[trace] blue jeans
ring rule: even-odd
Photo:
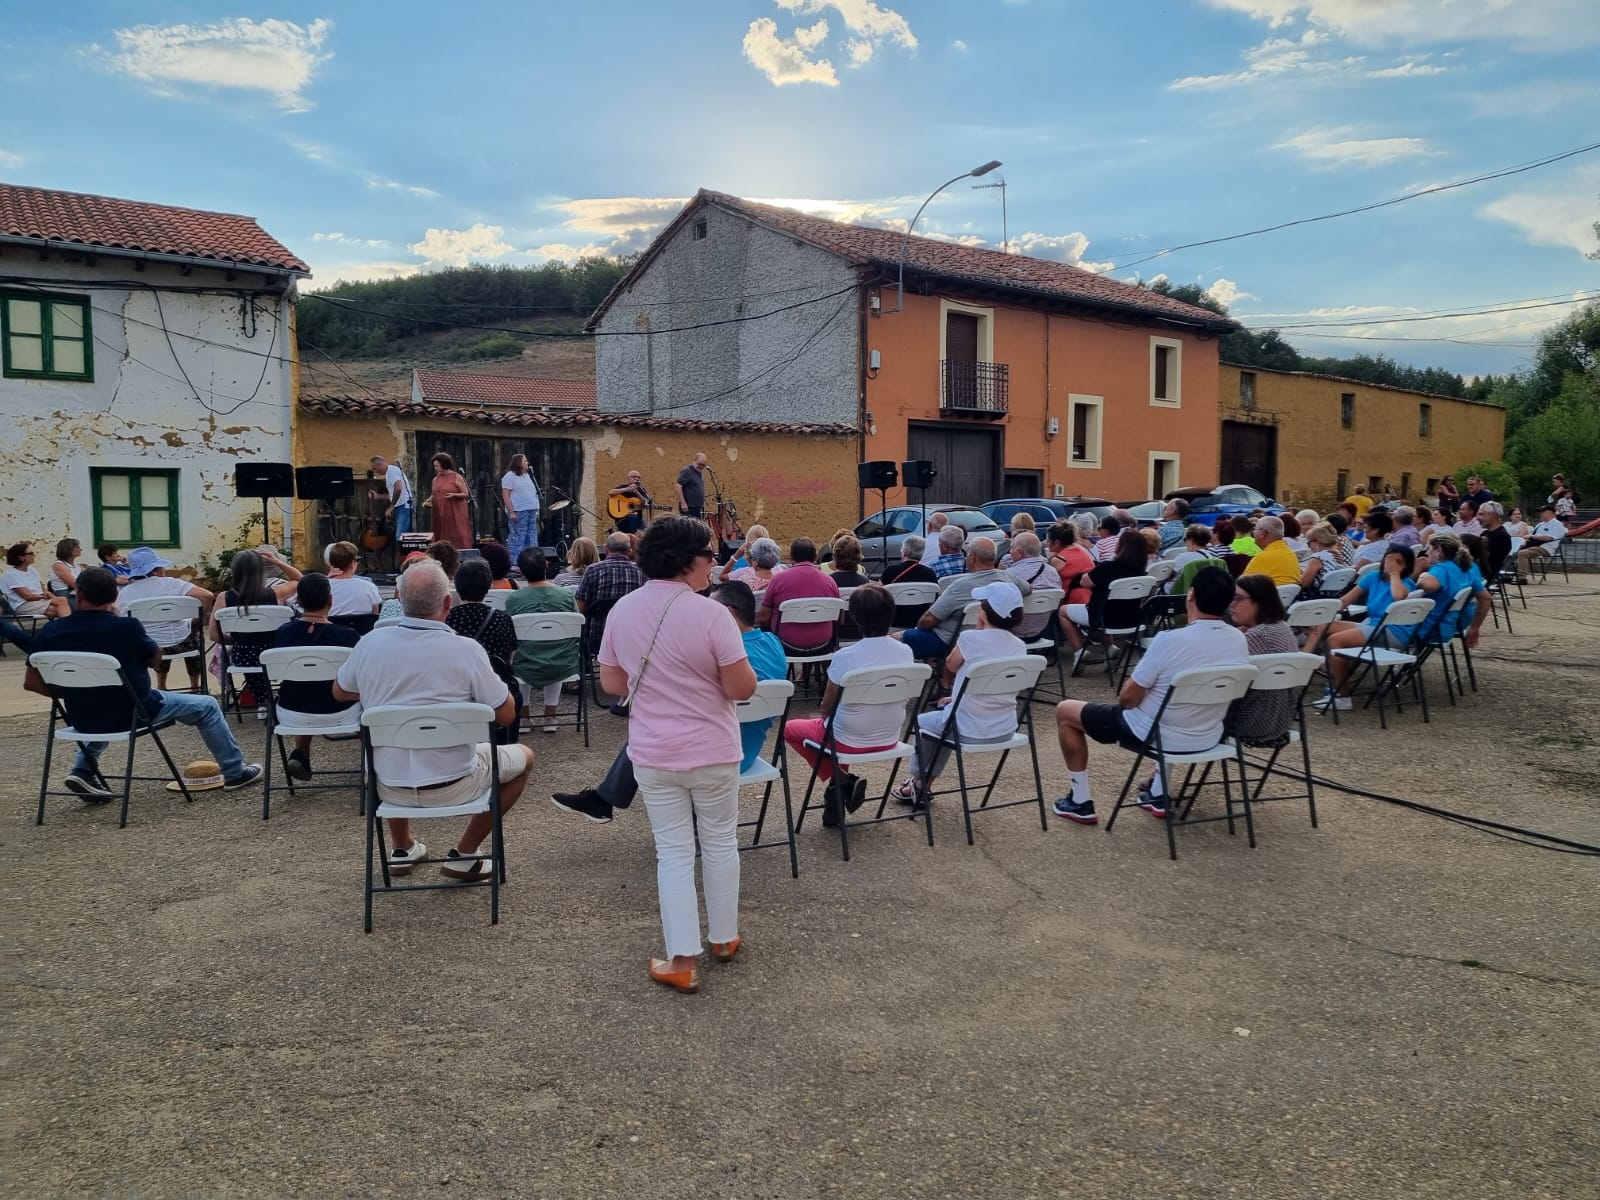
[[[539,510],[534,508],[524,512],[518,512],[515,517],[510,519],[507,537],[507,550],[514,566],[523,548],[538,545],[538,522]]]
[[[212,758],[218,761],[224,780],[237,779],[244,771],[244,760],[242,752],[228,727],[220,706],[215,698],[208,696],[152,691],[151,698],[159,701],[159,708],[153,719],[172,719],[178,723],[196,727]],[[73,771],[98,770],[98,759],[108,746],[106,742],[81,743],[73,765]]]
[[[902,636],[903,643],[912,649],[914,656],[919,659],[945,656],[950,649],[949,645],[933,631],[922,629],[905,630]]]
[[[393,521],[396,540],[402,535],[411,531],[413,509],[411,505],[404,505],[394,507]]]

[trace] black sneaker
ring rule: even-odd
[[[846,811],[851,814],[857,811],[863,804],[867,797],[868,784],[864,777],[852,775],[843,776],[851,782],[851,792],[845,803]]]
[[[595,823],[610,823],[613,819],[613,806],[592,789],[585,789],[578,793],[554,793],[551,798],[554,805],[559,809],[582,816]]]
[[[1057,799],[1053,805],[1053,810],[1056,815],[1082,825],[1096,825],[1098,820],[1092,800],[1075,803],[1069,794]]]
[[[83,771],[74,770],[67,775],[63,782],[66,789],[76,794],[89,804],[101,804],[113,799],[113,793],[96,771],[91,770]]]
[[[262,778],[263,768],[260,764],[245,764],[241,774],[235,778],[224,782],[224,790],[234,790],[246,787],[258,782]]]
[[[1165,820],[1168,814],[1168,798],[1164,796],[1157,798],[1152,795],[1148,784],[1141,786],[1138,795],[1138,807],[1155,818]]]
[[[844,806],[837,783],[838,776],[830,781],[824,793],[822,812],[822,823],[825,828],[832,828],[839,826],[844,818]]]
[[[289,753],[287,761],[287,772],[290,777],[299,780],[310,780],[313,775],[308,753],[296,750]]]

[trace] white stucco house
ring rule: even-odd
[[[307,265],[247,217],[0,183],[0,461],[6,462],[6,486],[0,488],[0,542],[35,541],[43,574],[59,539],[72,536],[84,545],[84,563],[94,563],[97,544],[150,545],[182,566],[236,543],[241,524],[262,512],[261,501],[235,499],[232,476],[239,459],[289,462],[296,384],[295,304],[297,281],[309,275]],[[285,509],[277,506],[270,537],[287,541]]]

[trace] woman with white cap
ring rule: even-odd
[[[951,692],[937,708],[919,715],[917,749],[910,761],[908,777],[892,792],[896,801],[920,808],[927,803],[927,794],[949,758],[949,747],[937,747],[950,718],[952,701],[961,696],[956,713],[956,739],[966,745],[1009,740],[1017,729],[1017,704],[1014,695],[960,696],[971,666],[986,661],[1024,656],[1027,652],[1025,644],[1012,632],[1023,620],[1023,599],[1020,589],[1012,582],[998,581],[973,589],[973,599],[982,603],[975,629],[962,630],[944,662],[944,680]]]
[[[138,547],[126,556],[131,581],[120,589],[117,604],[125,613],[129,603],[139,599],[157,598],[193,597],[201,602],[201,615],[198,621],[157,622],[146,627],[146,633],[164,650],[164,657],[156,670],[158,690],[166,691],[171,654],[200,649],[200,632],[214,598],[213,593],[177,577],[167,577],[166,570],[174,565],[149,547]],[[189,675],[190,691],[200,693],[203,664],[199,655],[184,658]]]

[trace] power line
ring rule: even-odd
[[[1575,298],[1539,303],[1520,301],[1505,303],[1498,307],[1484,307],[1455,310],[1442,310],[1432,314],[1420,314],[1357,319],[1344,321],[1281,323],[1266,327],[1246,327],[1255,332],[1262,332],[1269,328],[1279,330],[1292,329],[1347,328],[1400,323],[1413,323],[1524,311],[1575,304],[1585,304],[1600,296],[1600,292]]]
[[[1182,250],[1224,243],[1304,225],[1331,220],[1388,207],[1426,196],[1438,194],[1530,171],[1600,149],[1600,141],[1538,159],[1450,183],[1428,187],[1402,195],[1325,214],[1283,222],[1244,232],[1190,242],[1167,247],[1145,256],[1115,265],[1114,269],[1123,269],[1152,261]]]

